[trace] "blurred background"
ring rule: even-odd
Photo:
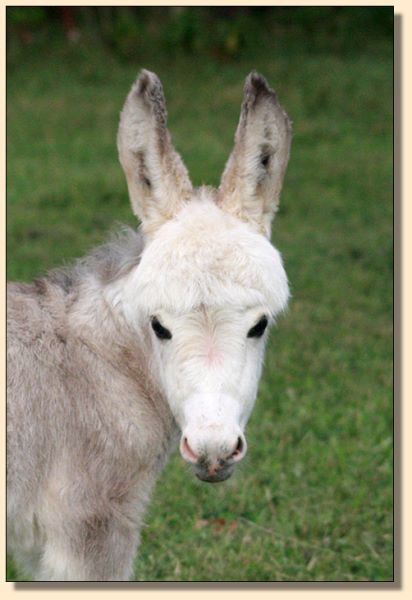
[[[188,167],[194,184],[217,184],[231,148],[239,114],[244,78],[253,69],[260,71],[274,88],[293,122],[294,138],[279,211],[273,226],[273,241],[283,256],[292,291],[291,305],[271,335],[258,401],[248,429],[249,452],[244,464],[229,482],[215,486],[197,483],[176,454],[159,480],[146,521],[135,571],[137,581],[385,581],[393,578],[393,394],[393,305],[393,7],[49,7],[8,7],[7,12],[7,213],[8,279],[28,280],[52,267],[74,259],[102,241],[117,221],[134,224],[115,143],[119,112],[129,88],[142,66],[158,73],[164,85],[173,140]],[[8,579],[19,579],[11,560],[8,566]]]

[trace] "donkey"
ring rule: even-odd
[[[271,221],[276,210],[290,149],[291,125],[264,77],[253,71],[247,78],[234,148],[223,173],[219,188],[193,188],[183,162],[173,147],[166,125],[166,110],[161,82],[155,74],[143,69],[128,94],[120,118],[117,140],[120,161],[125,173],[132,207],[141,224],[139,231],[127,229],[71,267],[53,271],[31,283],[11,283],[8,288],[8,453],[8,545],[17,565],[40,581],[119,581],[131,578],[143,515],[156,479],[178,439],[182,458],[192,466],[196,477],[209,483],[227,480],[246,453],[245,427],[255,401],[269,323],[286,307],[290,290],[280,254],[269,242]]]

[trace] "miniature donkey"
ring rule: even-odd
[[[117,141],[120,160],[126,176],[132,208],[142,223],[139,231],[127,230],[69,268],[56,270],[30,284],[13,283],[8,286],[8,449],[8,543],[16,564],[39,580],[111,581],[130,579],[142,520],[154,483],[179,435],[181,454],[201,481],[216,482],[226,480],[247,451],[244,430],[255,401],[269,323],[286,307],[289,290],[280,254],[269,242],[271,221],[277,207],[291,141],[290,121],[263,77],[253,71],[246,79],[241,113],[234,146],[217,190],[207,187],[193,188],[183,162],[173,147],[166,125],[166,111],[161,82],[156,75],[143,69],[128,95],[121,115]]]

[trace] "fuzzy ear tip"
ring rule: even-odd
[[[267,93],[274,92],[270,88],[264,76],[255,70],[254,70],[249,73],[246,79],[245,84],[245,92],[253,92],[256,94],[263,91]]]
[[[250,72],[245,81],[244,90],[244,95],[245,99],[253,104],[262,98],[269,98],[273,101],[277,101],[277,96],[275,91],[268,85],[267,81],[264,76],[257,72],[254,70]]]
[[[162,89],[161,82],[157,74],[146,69],[142,69],[139,73],[137,78],[133,87],[138,95],[143,95],[150,92],[154,90]]]

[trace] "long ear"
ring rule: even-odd
[[[117,138],[119,158],[126,176],[131,203],[134,212],[141,220],[145,233],[151,234],[165,222],[174,216],[191,196],[192,186],[186,169],[178,153],[174,150],[166,124],[167,115],[162,85],[156,74],[143,69],[127,96],[121,115]]]
[[[269,237],[271,221],[277,209],[285,170],[288,162],[291,139],[291,123],[279,104],[275,92],[269,88],[264,77],[255,72],[251,72],[245,81],[244,96],[239,122],[235,137],[235,145],[224,171],[218,193],[217,201],[222,209],[245,221],[250,222],[255,228]]]

